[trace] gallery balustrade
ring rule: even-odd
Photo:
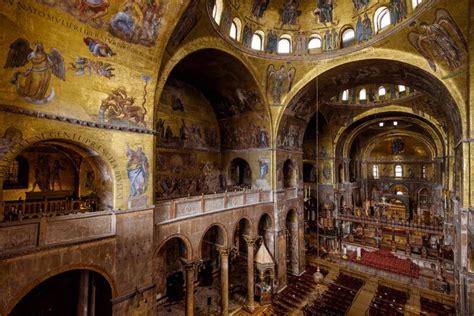
[[[156,203],[157,222],[160,223],[188,217],[197,216],[204,213],[208,213],[226,211],[232,209],[265,203],[273,202],[272,191],[250,190],[241,190],[243,191],[228,192],[189,197],[174,199],[175,200],[160,201]]]
[[[85,213],[71,214],[63,216],[47,217],[43,216],[39,218],[27,219],[0,223],[0,257],[9,256],[26,251],[34,251],[41,248],[57,245],[63,245],[114,236],[116,231],[116,217],[114,213],[110,211],[99,211]]]
[[[69,199],[61,199],[47,200],[49,199],[27,201],[29,200],[6,201],[4,207],[5,221],[15,221],[27,219],[38,218],[44,216],[56,216],[65,215],[73,213],[78,213],[93,212],[98,210],[97,204],[95,199]]]

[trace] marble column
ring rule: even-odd
[[[89,271],[87,270],[81,270],[80,272],[79,283],[78,300],[77,309],[77,315],[80,316],[88,316],[89,310],[88,312],[89,307],[88,303],[89,299],[88,295],[89,293]]]
[[[246,308],[249,312],[253,312],[255,310],[254,293],[254,265],[254,249],[255,243],[257,239],[246,236],[244,236],[247,246],[247,276],[248,280],[247,285],[247,303]]]
[[[94,279],[93,280],[91,286],[91,290],[90,307],[90,315],[88,316],[95,316],[96,297],[97,288],[96,287]]]
[[[188,316],[192,316],[194,313],[194,282],[195,266],[195,262],[188,262],[185,264],[186,280],[186,306],[185,315]]]
[[[4,180],[2,179],[0,179],[0,223],[4,221],[5,219],[5,203],[3,201],[3,184]]]
[[[219,247],[218,249],[220,256],[221,283],[221,316],[228,316],[228,312],[229,300],[228,290],[229,284],[228,285],[229,263],[228,259],[229,257],[229,248]]]

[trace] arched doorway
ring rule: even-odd
[[[344,181],[344,170],[343,165],[341,162],[338,167],[338,177],[339,183],[343,183]]]
[[[230,276],[229,280],[232,287],[231,295],[234,299],[239,300],[246,299],[246,296],[248,284],[247,280],[249,247],[246,242],[250,241],[252,232],[251,223],[248,219],[242,217],[236,225],[234,232],[234,245],[238,252],[237,256],[230,259]],[[253,245],[251,246],[252,250],[254,250]]]
[[[113,204],[113,175],[106,162],[95,152],[90,149],[70,142],[59,140],[48,140],[31,145],[25,149],[14,159],[10,162],[3,188],[3,200],[5,204],[5,218],[11,221],[39,217],[39,213],[54,215],[62,215],[70,213],[105,210],[111,208]]]
[[[89,311],[89,315],[112,315],[112,290],[107,280],[100,274],[96,272],[88,270],[72,270],[53,276],[42,282],[35,287],[26,295],[21,300],[13,309],[10,315],[14,316],[33,315],[85,315],[81,311]]]
[[[217,273],[220,268],[220,261],[218,249],[225,245],[225,233],[222,227],[216,225],[212,225],[206,232],[201,242],[201,257],[203,264],[200,270],[199,277],[199,282],[200,286],[212,286],[214,279],[214,273]]]
[[[262,240],[269,251],[273,256],[274,254],[274,244],[273,225],[271,217],[267,214],[263,214],[260,219],[258,223],[258,235],[262,237]]]
[[[166,241],[164,245],[163,244],[158,252],[156,266],[158,271],[156,273],[156,280],[157,292],[160,297],[165,299],[162,303],[169,304],[173,304],[183,299],[185,294],[184,289],[186,275],[185,274],[185,260],[189,258],[189,250],[186,244],[181,237],[174,237]]]
[[[245,188],[251,188],[252,182],[252,174],[250,166],[245,160],[240,158],[235,158],[231,163],[229,169],[229,175],[231,183],[231,187],[240,189]]]
[[[288,188],[295,187],[297,183],[297,177],[296,168],[292,160],[288,159],[284,162],[283,167],[283,180],[284,188]]]
[[[221,310],[228,311],[229,297],[229,262],[230,255],[229,251],[226,247],[227,243],[227,237],[226,232],[222,226],[215,224],[208,228],[201,241],[201,254],[202,264],[198,275],[199,285],[203,294],[207,299],[207,306],[216,308],[220,301]],[[219,282],[214,282],[216,278]],[[219,294],[220,287],[220,296]]]

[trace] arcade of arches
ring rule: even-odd
[[[401,0],[136,0],[5,0],[0,2],[0,177],[0,316],[7,315],[369,315],[474,315],[474,83],[473,76],[474,2],[465,0]]]

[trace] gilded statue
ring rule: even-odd
[[[15,85],[17,94],[26,101],[35,104],[44,104],[51,101],[55,95],[55,91],[52,86],[50,90],[51,74],[64,81],[65,77],[64,59],[57,49],[53,48],[49,54],[45,51],[43,44],[40,42],[35,43],[32,50],[28,41],[22,38],[18,38],[10,46],[6,62],[3,68],[17,68],[22,67],[31,62],[31,66],[22,72],[20,71],[14,73],[11,83]]]

